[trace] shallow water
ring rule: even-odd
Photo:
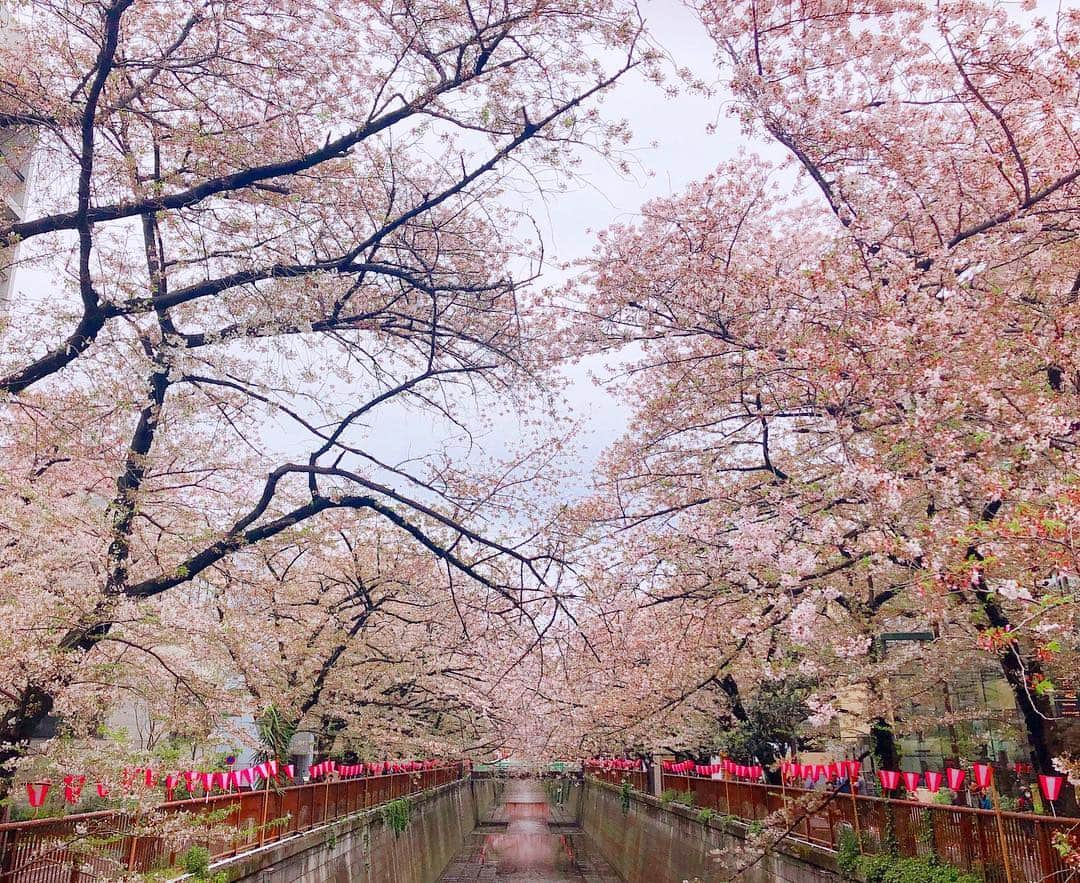
[[[465,845],[439,879],[439,883],[480,880],[519,883],[557,883],[561,881],[586,881],[590,883],[618,883],[621,878],[599,856],[587,836],[574,823],[573,816],[561,808],[551,806],[540,782],[536,780],[512,780],[506,785],[501,803],[495,808],[486,824],[468,838]]]

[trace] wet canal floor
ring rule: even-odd
[[[561,806],[553,806],[539,780],[509,780],[499,804],[485,823],[467,839],[464,846],[439,879],[439,883],[459,883],[463,881],[493,881],[507,883],[558,883],[562,881],[586,881],[590,883],[619,883],[621,878],[598,854],[587,836],[576,824],[572,814]]]

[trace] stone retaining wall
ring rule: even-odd
[[[707,883],[730,879],[710,853],[715,850],[729,852],[743,844],[744,826],[730,822],[726,824],[715,818],[706,823],[697,820],[698,810],[675,805],[663,806],[653,797],[633,792],[628,809],[624,807],[620,788],[590,779],[583,792],[580,817],[582,826],[606,861],[613,865],[627,883],[679,883],[697,880]],[[789,841],[737,878],[746,883],[837,883],[842,879],[837,871],[833,852]]]
[[[410,797],[410,821],[404,832],[396,835],[384,822],[380,807],[365,811],[292,838],[214,865],[212,872],[226,872],[229,880],[262,883],[430,883],[436,880],[481,818],[489,812],[497,796],[498,783],[492,780],[476,781],[465,779]]]

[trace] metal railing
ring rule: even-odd
[[[643,792],[648,792],[648,774],[643,771],[607,770],[595,769],[589,771],[589,775],[606,782],[619,786],[628,781],[633,789]]]
[[[430,770],[348,779],[265,790],[249,791],[164,803],[143,819],[118,811],[74,814],[60,817],[0,824],[0,883],[84,883],[175,866],[185,850],[196,844],[208,848],[212,862],[309,830],[356,812],[461,779],[466,767],[460,763]],[[213,834],[207,836],[196,833],[200,822]]]
[[[835,851],[843,830],[858,831],[863,849],[868,853],[881,851],[892,842],[903,857],[935,856],[990,883],[1043,880],[1068,878],[1069,870],[1051,842],[1056,833],[1080,830],[1080,819],[986,810],[911,801],[813,791],[796,788],[686,776],[663,773],[662,789],[694,793],[693,805],[746,821],[761,820],[789,806],[794,809],[794,828],[789,836]],[[793,807],[802,800],[806,806]]]

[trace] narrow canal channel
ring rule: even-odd
[[[501,801],[470,837],[439,879],[440,883],[458,883],[462,881],[511,881],[515,883],[557,883],[561,881],[586,881],[590,883],[618,883],[622,879],[598,854],[587,835],[578,826],[576,817],[577,793],[566,803],[553,803],[540,780],[520,779],[507,782]]]

